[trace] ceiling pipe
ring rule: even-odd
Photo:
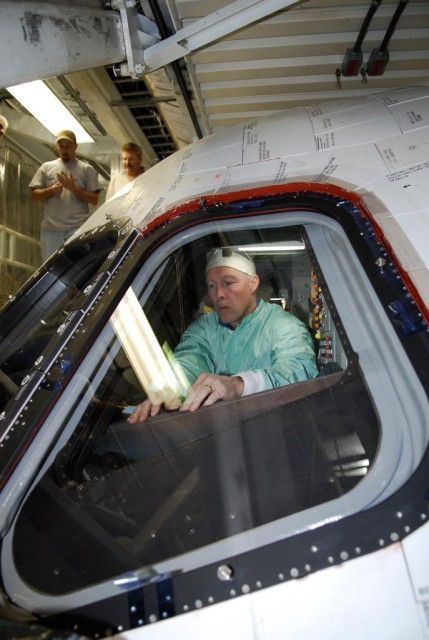
[[[371,53],[367,63],[366,72],[366,76],[378,76],[383,75],[389,59],[388,45],[392,36],[395,31],[397,23],[409,0],[400,0],[398,5],[389,25],[382,42],[379,48],[374,48]]]
[[[354,76],[358,75],[362,64],[363,58],[361,47],[372,19],[375,13],[383,0],[373,0],[368,10],[354,46],[348,49],[347,48],[341,68],[341,74],[346,77]]]

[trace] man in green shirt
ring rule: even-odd
[[[180,409],[193,411],[202,406],[213,405],[217,400],[235,398],[244,395],[317,377],[318,373],[312,339],[305,325],[292,314],[284,311],[280,306],[268,303],[256,296],[259,282],[254,263],[247,254],[232,248],[216,248],[207,255],[206,278],[208,293],[213,309],[196,320],[187,328],[174,352],[176,359],[191,384],[190,390]],[[129,419],[130,424],[143,421],[159,412],[160,406],[146,400],[137,406]]]

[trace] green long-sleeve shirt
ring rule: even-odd
[[[203,372],[227,375],[244,375],[245,393],[281,386],[315,377],[318,373],[312,339],[305,325],[292,314],[283,310],[280,306],[260,300],[256,310],[245,317],[235,329],[222,323],[215,311],[205,314],[196,320],[187,328],[175,350],[176,357],[191,384]],[[250,376],[246,376],[246,372],[253,372]]]

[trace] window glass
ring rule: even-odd
[[[183,569],[184,557],[269,524],[275,527],[286,518],[309,511],[354,491],[373,464],[380,441],[379,417],[355,353],[339,317],[327,283],[305,226],[283,226],[277,218],[275,224],[262,228],[227,225],[190,238],[179,236],[152,257],[132,284],[109,322],[95,343],[50,420],[63,420],[64,438],[51,455],[40,478],[24,504],[13,530],[14,563],[19,576],[33,590],[59,596],[130,571],[166,566]],[[319,374],[313,379],[222,402],[192,412],[164,411],[144,424],[131,425],[127,421],[128,412],[151,392],[162,398],[185,394],[171,356],[188,324],[203,313],[212,313],[207,297],[204,272],[207,251],[218,246],[240,246],[253,256],[260,279],[259,297],[300,319],[307,326],[317,357]],[[322,252],[331,253],[327,243],[318,242]]]
[[[43,268],[18,293],[15,301],[3,310],[0,319],[0,411],[4,409],[11,396],[17,391],[24,378],[51,339],[56,336],[58,329],[72,310],[79,309],[82,302],[82,292],[100,268],[107,256],[114,248],[118,239],[117,230],[107,225],[96,233],[88,234],[85,240],[78,239],[65,246],[61,252],[50,261],[50,270]]]

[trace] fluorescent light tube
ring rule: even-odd
[[[248,245],[238,246],[237,249],[248,253],[265,253],[280,252],[278,253],[287,252],[301,251],[305,250],[305,246],[302,242],[296,241],[284,241],[286,242],[272,243],[263,243],[256,245]]]
[[[43,81],[38,80],[6,88],[39,122],[55,136],[60,131],[65,129],[72,130],[75,134],[78,143],[94,142],[94,139],[90,136],[67,108],[60,101]]]

